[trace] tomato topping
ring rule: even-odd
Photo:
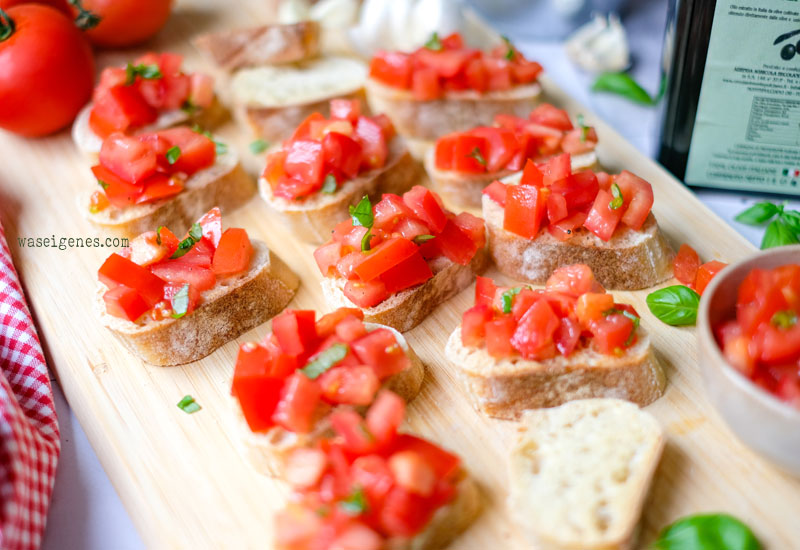
[[[548,291],[562,293],[576,298],[588,292],[604,292],[603,288],[596,280],[589,266],[582,264],[575,264],[568,266],[563,266],[555,270],[548,279],[545,286]]]
[[[584,224],[585,227],[604,241],[609,241],[613,234],[622,216],[623,212],[621,206],[615,208],[611,205],[615,198],[607,191],[603,190],[599,190],[597,196]]]
[[[624,171],[614,178],[614,182],[619,186],[624,200],[624,214],[621,219],[622,222],[631,228],[636,230],[640,229],[645,222],[654,202],[652,187],[648,182],[627,171]]]
[[[307,355],[312,351],[312,347],[317,341],[317,336],[315,322],[315,312],[308,310],[286,310],[273,319],[272,329],[282,349],[285,353],[296,356]]]
[[[547,196],[549,192],[545,189],[526,185],[507,186],[505,213],[503,228],[513,233],[533,240],[539,233],[546,208]]]
[[[380,381],[373,368],[367,365],[357,365],[355,366],[343,366],[329,370],[321,375],[319,379],[323,400],[333,403],[368,406],[373,400],[380,385]]]
[[[99,184],[103,187],[103,193],[110,204],[118,208],[122,208],[136,203],[143,191],[143,187],[139,185],[130,184],[116,176],[113,172],[100,165],[92,166],[92,171]]]
[[[496,203],[503,207],[506,205],[507,189],[506,185],[499,181],[494,181],[481,192],[486,195]]]
[[[486,323],[493,319],[493,313],[491,307],[486,304],[477,304],[463,314],[461,328],[461,336],[463,345],[469,347],[479,347],[483,342],[486,335]]]
[[[249,266],[253,251],[251,243],[246,231],[240,228],[229,228],[222,235],[219,241],[219,245],[214,253],[212,265],[212,270],[216,276],[232,275],[240,272],[246,270]]]
[[[378,51],[371,61],[369,71],[370,77],[377,79],[390,86],[407,89],[411,86],[412,63],[412,59],[410,55],[400,52],[392,52]]]
[[[683,284],[690,286],[694,286],[697,273],[701,263],[697,252],[690,246],[686,244],[682,244],[673,262],[673,269],[676,279]]]
[[[152,123],[157,119],[157,111],[153,109],[135,88],[123,85],[111,87],[104,95],[95,99],[89,118],[90,129],[101,138],[105,138],[115,132],[123,132]]]
[[[137,138],[128,137],[118,132],[111,134],[103,143],[99,156],[100,164],[126,182],[132,184],[136,184],[154,174],[157,168],[157,161],[155,153]]]
[[[153,306],[162,299],[165,281],[155,275],[148,269],[137,264],[132,261],[117,254],[112,254],[106,260],[98,271],[98,276],[101,282],[111,289],[121,285],[131,288],[138,292],[148,305]]]
[[[114,316],[131,321],[135,321],[151,308],[149,305],[135,289],[125,286],[118,286],[105,292],[103,296],[107,313]]]
[[[631,319],[624,315],[616,313],[612,313],[592,322],[590,327],[595,345],[600,353],[611,355],[621,355],[625,348],[635,343],[636,336],[634,323]]]
[[[303,374],[296,372],[286,379],[273,415],[273,421],[278,425],[290,431],[298,433],[307,433],[313,428],[313,416],[320,398],[320,386]]]
[[[344,294],[352,303],[361,308],[369,308],[377,305],[387,299],[390,295],[382,281],[376,280],[365,282],[358,280],[347,282],[343,290]]]
[[[717,261],[709,261],[699,267],[697,273],[695,281],[695,290],[701,295],[703,294],[707,286],[716,275],[720,271],[729,264]]]
[[[441,204],[439,198],[431,191],[424,187],[417,185],[403,195],[403,200],[416,216],[429,226],[432,232],[438,233],[443,230],[447,220],[445,210]]]
[[[179,151],[175,160],[171,165],[170,173],[181,172],[191,175],[214,164],[216,156],[216,147],[214,143],[209,137],[185,127],[177,127],[159,131],[156,135],[164,139],[170,147],[177,147]]]

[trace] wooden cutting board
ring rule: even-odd
[[[258,327],[199,362],[181,367],[162,368],[145,365],[124,350],[99,323],[91,309],[98,267],[113,249],[20,248],[18,237],[87,237],[95,234],[81,216],[76,196],[95,185],[87,161],[75,150],[67,131],[48,139],[26,140],[3,133],[0,137],[0,216],[53,370],[145,543],[152,548],[270,548],[272,513],[283,505],[286,488],[251,471],[240,454],[232,425],[230,378],[239,343],[264,337],[269,325]],[[640,310],[669,379],[666,395],[648,408],[665,427],[669,439],[642,519],[642,546],[653,540],[661,528],[682,515],[703,512],[727,511],[747,521],[771,549],[795,548],[800,540],[800,481],[783,474],[739,443],[707,401],[698,370],[694,329],[664,326],[648,313],[643,291],[617,294]],[[483,490],[485,509],[479,520],[451,547],[464,550],[524,548],[504,509],[507,487],[505,462],[515,423],[487,419],[472,409],[443,354],[444,343],[472,301],[472,287],[442,306],[421,325],[408,333],[408,339],[429,368],[422,392],[410,407],[410,428],[460,454]],[[754,251],[752,246],[703,205],[686,188],[628,144],[619,135],[544,79],[548,99],[576,114],[581,113],[599,130],[599,157],[609,171],[630,170],[652,182],[655,194],[655,214],[673,245],[690,242],[704,259],[736,260]],[[238,1],[234,10],[199,1],[178,2],[175,14],[151,48],[183,52],[190,67],[204,67],[188,40],[196,33],[268,20],[270,15],[257,0]],[[326,310],[318,284],[320,277],[311,254],[314,247],[300,243],[272,220],[262,202],[257,198],[224,220],[226,226],[241,226],[270,245],[302,278],[302,287],[290,307]],[[250,138],[231,124],[220,135],[239,150],[252,174],[259,170],[260,161],[246,150]],[[189,416],[175,405],[186,394],[192,394],[204,408]],[[119,62],[140,52],[114,53],[113,62]],[[488,275],[502,279],[493,269]]]

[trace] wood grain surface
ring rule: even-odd
[[[199,362],[181,367],[162,368],[145,365],[119,346],[91,312],[97,269],[112,248],[20,248],[17,237],[81,237],[95,235],[83,218],[75,197],[95,185],[87,160],[78,153],[66,131],[48,139],[26,140],[0,132],[0,216],[48,355],[49,362],[100,459],[146,544],[153,548],[271,548],[271,514],[283,505],[286,488],[253,472],[242,459],[232,426],[230,378],[239,343],[264,337],[269,325],[258,327]],[[666,395],[648,408],[664,426],[669,438],[642,520],[642,547],[647,545],[664,525],[683,515],[700,512],[727,511],[745,520],[771,549],[795,549],[800,541],[800,481],[783,474],[739,443],[707,402],[697,363],[694,329],[663,326],[648,312],[644,292],[617,293],[640,311],[669,377]],[[442,353],[445,341],[472,300],[472,287],[441,307],[421,325],[406,335],[429,369],[420,396],[410,405],[409,427],[461,455],[482,489],[486,509],[478,521],[451,547],[463,550],[524,548],[504,509],[507,485],[505,462],[515,423],[487,419],[473,410]],[[736,260],[750,253],[754,248],[697,200],[691,192],[544,78],[548,99],[575,114],[581,112],[598,129],[600,161],[610,170],[628,169],[652,182],[655,194],[655,214],[673,245],[690,242],[704,259]],[[149,47],[183,52],[190,68],[205,68],[189,40],[195,33],[250,24],[271,18],[265,4],[251,0],[228,3],[207,1],[180,1],[166,28]],[[223,220],[226,226],[246,227],[252,236],[266,241],[302,278],[301,288],[290,307],[325,309],[311,247],[298,242],[271,219],[259,198]],[[250,172],[256,174],[262,162],[246,149],[251,137],[230,123],[220,132],[224,139],[239,150]],[[192,394],[203,408],[189,416],[175,405],[186,394]],[[142,50],[100,55],[101,65],[129,59]],[[492,269],[488,275],[504,279]]]

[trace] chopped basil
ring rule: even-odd
[[[182,104],[180,108],[186,113],[191,116],[199,109],[191,100],[187,98]]]
[[[208,130],[204,129],[198,124],[194,124],[191,129],[195,132],[205,136],[214,142],[215,146],[215,151],[217,155],[221,155],[228,152],[228,147],[225,143],[214,140],[213,136]]]
[[[159,226],[156,231],[156,241],[158,245],[162,245],[162,241],[160,233],[164,226]]]
[[[413,238],[413,242],[416,244],[422,244],[430,240],[435,238],[435,236],[434,235],[426,234],[422,234],[424,235],[419,235]]]
[[[331,194],[335,192],[337,188],[337,182],[336,178],[333,174],[329,174],[325,176],[323,185],[321,189],[323,193]]]
[[[466,156],[473,158],[480,164],[483,166],[487,166],[487,161],[483,156],[479,148],[477,146]]]
[[[349,352],[349,345],[341,343],[336,343],[318,354],[314,360],[306,364],[300,371],[308,378],[313,380],[317,378],[345,357]]]
[[[433,33],[429,39],[424,45],[424,47],[431,50],[438,51],[442,50],[443,48],[440,38],[437,32],[433,32]]]
[[[508,49],[507,50],[504,56],[506,60],[513,60],[515,56],[515,50],[509,38],[505,35],[501,35],[501,38],[504,42]]]
[[[78,12],[74,20],[77,27],[84,31],[94,28],[100,23],[101,19],[97,14],[84,8],[80,0],[68,0],[68,3],[77,8]]]
[[[613,210],[617,210],[623,206],[624,200],[620,189],[618,183],[612,183],[611,187],[611,191],[613,199],[609,203],[609,208]]]
[[[590,127],[585,124],[584,116],[582,114],[578,114],[577,119],[578,124],[581,130],[580,141],[583,143],[585,143],[588,137],[588,132],[589,134]]]
[[[126,67],[126,76],[125,85],[129,86],[135,83],[137,75],[144,79],[155,79],[162,78],[163,76],[158,65],[154,64],[147,65],[141,64],[135,65],[128,63]]]
[[[173,312],[171,316],[176,319],[181,318],[187,313],[189,302],[189,284],[185,284],[177,293],[173,295],[171,301]]]
[[[191,395],[186,395],[176,404],[179,408],[188,414],[191,414],[200,410],[201,410],[201,406],[199,405]]]
[[[170,258],[173,259],[179,258],[186,254],[193,246],[197,242],[202,238],[202,228],[198,223],[194,223],[191,228],[187,237],[179,243],[178,247]]]
[[[782,311],[779,311],[774,314],[771,319],[771,323],[772,325],[782,329],[788,329],[796,325],[798,320],[797,313],[791,310],[786,310]]]
[[[109,186],[109,184],[102,180],[98,179],[98,183],[101,187],[102,189],[106,190]]]
[[[513,300],[516,295],[520,293],[523,289],[531,287],[523,286],[515,287],[505,291],[502,295],[503,313],[511,313],[513,304]]]
[[[258,139],[253,141],[249,144],[249,148],[253,154],[258,154],[263,152],[269,147],[269,143],[262,139]]]
[[[360,515],[367,511],[367,502],[363,490],[360,486],[356,486],[350,495],[346,499],[339,502],[339,506],[347,515],[354,516]]]
[[[646,302],[653,315],[666,324],[674,326],[695,325],[700,298],[698,293],[684,285],[673,285],[650,293],[646,298]]]
[[[653,546],[654,550],[760,550],[762,546],[749,527],[734,517],[726,514],[708,514],[691,516],[680,519],[663,529]]]
[[[181,149],[177,146],[172,146],[167,150],[165,155],[168,162],[171,165],[175,164],[179,158],[181,154]]]

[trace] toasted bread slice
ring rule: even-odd
[[[88,212],[89,193],[80,199],[79,206],[93,225],[101,229],[123,237],[133,238],[143,232],[162,225],[169,226],[189,226],[212,207],[219,206],[223,213],[229,212],[241,206],[255,194],[255,186],[252,180],[242,167],[234,151],[218,155],[215,165],[199,171],[186,180],[184,190],[174,197],[146,204],[134,205],[121,209],[112,205],[96,213]]]
[[[348,206],[357,204],[364,195],[369,195],[374,205],[384,193],[402,194],[416,184],[422,174],[421,166],[410,156],[401,137],[395,137],[390,144],[387,161],[384,167],[366,173],[344,183],[335,193],[329,194],[320,192],[304,200],[294,201],[274,196],[268,182],[262,178],[259,182],[260,195],[277,217],[288,227],[296,238],[313,243],[321,243],[329,239],[336,224],[349,218]]]
[[[445,348],[445,354],[464,383],[475,408],[492,417],[516,420],[525,410],[557,406],[572,400],[599,397],[610,397],[627,400],[644,406],[658,399],[663,393],[666,383],[664,373],[652,350],[649,336],[641,326],[637,330],[638,341],[621,356],[603,355],[589,348],[577,350],[567,357],[559,355],[551,359],[540,361],[527,360],[517,357],[498,360],[489,355],[485,348],[469,348],[462,344],[461,329],[457,328],[450,336]]]
[[[342,57],[323,57],[290,65],[257,67],[236,71],[231,80],[231,94],[236,118],[251,127],[255,135],[271,142],[279,141],[288,137],[307,116],[315,112],[329,116],[329,100],[336,97],[358,98],[363,97],[363,89],[367,71],[365,64],[355,59]]]
[[[196,310],[182,318],[155,321],[145,314],[142,321],[137,323],[114,317],[106,312],[103,295],[107,289],[100,283],[96,297],[95,307],[103,323],[132,353],[148,363],[159,366],[173,366],[196,361],[208,355],[222,345],[279,313],[293,297],[299,285],[299,279],[282,260],[272,253],[263,242],[253,240],[253,255],[247,272],[218,280],[215,286],[201,294],[202,303]]]
[[[426,151],[424,161],[426,170],[433,184],[435,190],[447,200],[454,204],[464,207],[480,208],[483,189],[494,181],[511,176],[516,172],[509,170],[503,170],[498,172],[473,174],[437,169],[435,163],[435,151],[433,146]],[[598,161],[596,153],[591,152],[585,154],[572,156],[572,170],[598,169]]]
[[[625,550],[633,548],[642,507],[664,446],[663,432],[657,421],[649,414],[630,403],[614,399],[588,399],[568,403],[556,408],[528,412],[523,418],[518,441],[510,457],[510,493],[508,505],[511,515],[530,544],[537,548],[552,550]]]
[[[500,271],[513,279],[542,285],[557,267],[575,264],[585,264],[590,266],[597,280],[606,288],[624,290],[633,290],[651,287],[672,277],[672,263],[674,252],[665,239],[652,212],[639,231],[620,226],[607,243],[584,228],[578,228],[568,241],[559,241],[544,228],[534,240],[530,240],[503,229],[504,209],[485,195],[482,199],[483,215],[488,231],[491,256]]]
[[[209,33],[198,36],[193,40],[193,44],[223,70],[230,71],[242,68],[278,64],[293,63],[313,58],[319,54],[320,25],[316,22],[311,20],[290,24],[265,25],[249,28],[229,30]]]
[[[391,87],[372,79],[367,79],[366,86],[368,103],[373,112],[387,114],[400,134],[404,136],[420,140],[433,140],[447,133],[467,130],[481,125],[486,126],[491,125],[496,114],[508,114],[526,118],[539,101],[541,87],[537,84],[518,85],[507,91],[482,93],[470,91],[447,92],[443,98],[429,101],[421,101],[414,99],[410,91]]]
[[[435,258],[429,263],[434,276],[423,284],[407,289],[395,294],[376,306],[362,309],[365,321],[383,324],[402,332],[408,331],[420,324],[432,311],[470,285],[476,276],[484,271],[488,265],[488,254],[485,248],[477,251],[471,262],[466,266],[455,263],[444,257]],[[346,307],[357,307],[345,295],[343,291],[346,281],[341,278],[333,278],[325,277],[321,282],[324,298],[330,308]]]
[[[230,114],[215,96],[212,104],[207,108],[190,112],[179,109],[170,110],[160,113],[158,119],[153,123],[137,129],[133,133],[142,134],[157,131],[183,124],[195,124],[207,129],[212,129],[220,125],[228,119]],[[79,112],[72,126],[71,133],[74,142],[80,151],[92,158],[96,158],[102,147],[103,139],[93,132],[89,124],[89,120],[93,104],[89,103]]]
[[[256,471],[271,477],[282,477],[287,458],[295,448],[313,445],[320,438],[333,436],[333,432],[327,420],[327,414],[332,409],[321,407],[312,431],[306,434],[298,434],[277,426],[262,433],[255,433],[250,430],[241,412],[238,402],[234,397],[234,407],[237,427],[243,447],[244,455]],[[403,349],[410,361],[409,367],[387,379],[381,387],[391,390],[407,402],[413,400],[419,392],[424,378],[425,366],[403,336],[396,330],[373,323],[365,323],[367,330],[371,331],[386,327],[393,332],[397,341]]]

